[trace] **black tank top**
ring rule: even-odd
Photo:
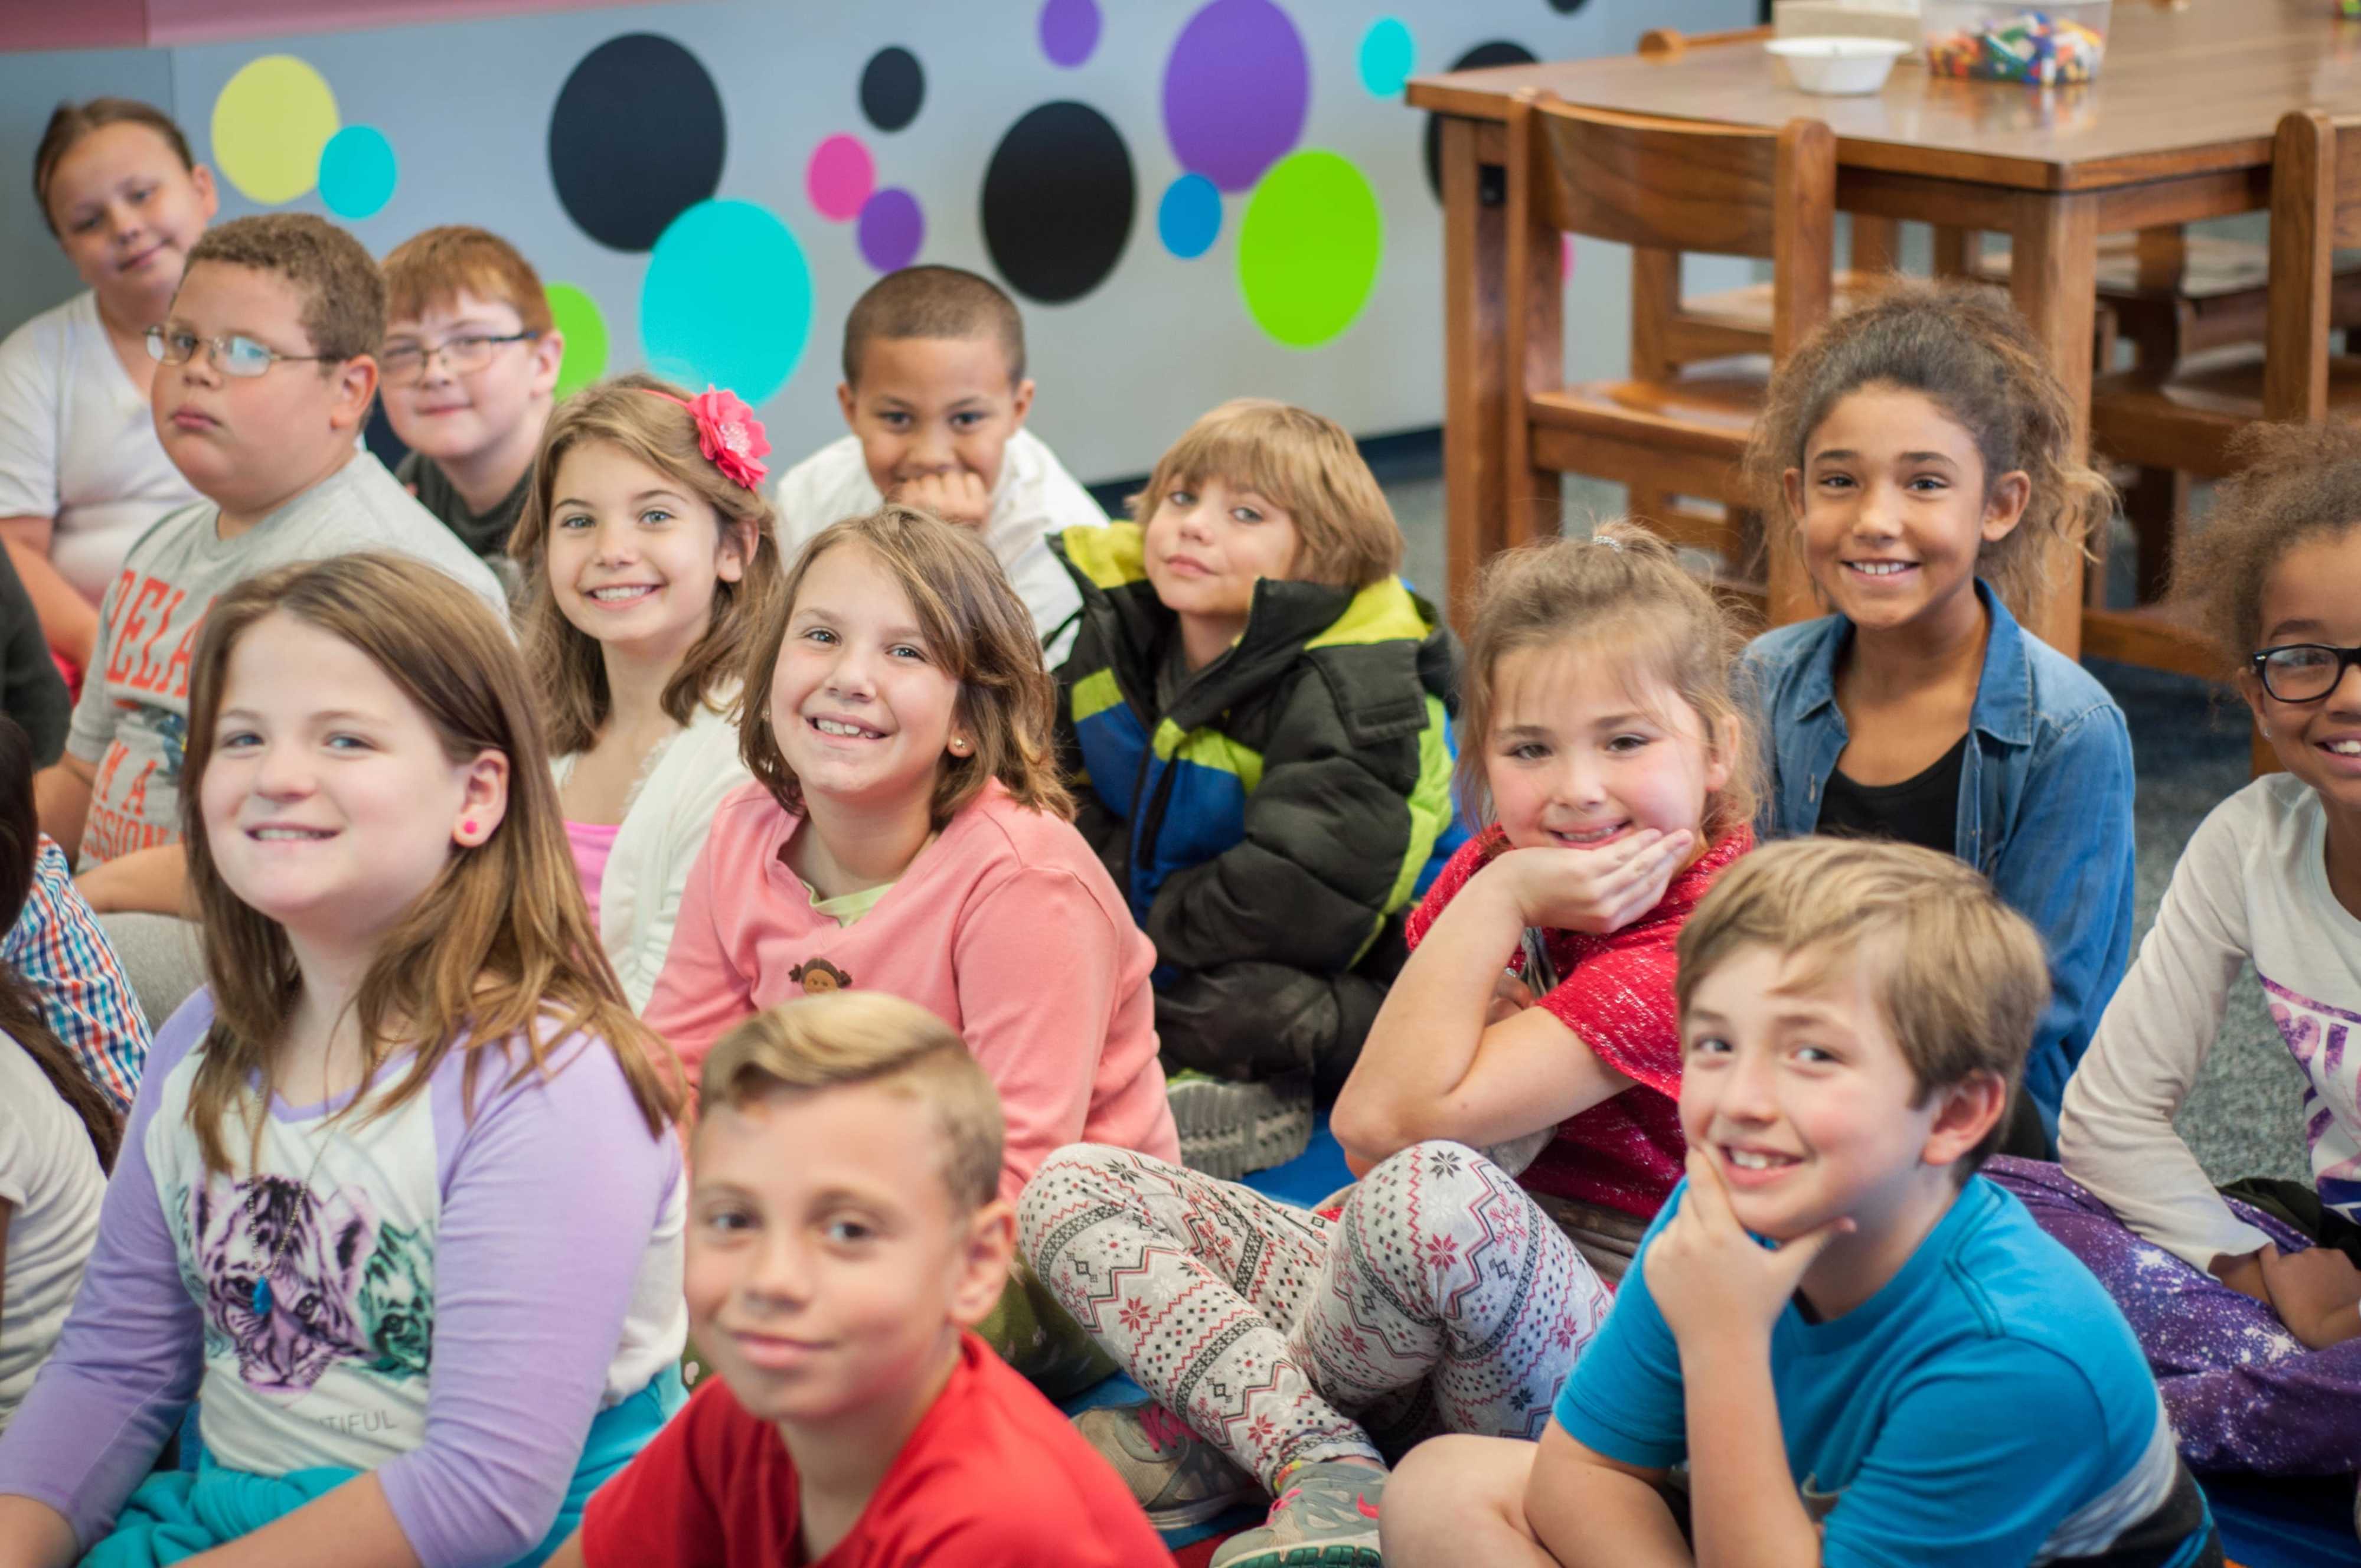
[[[1885,839],[1951,854],[1957,847],[1958,801],[1968,735],[1964,735],[1941,758],[1914,777],[1890,785],[1861,785],[1839,772],[1832,772],[1824,791],[1817,830],[1827,834]]]

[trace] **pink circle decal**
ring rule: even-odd
[[[853,136],[840,134],[825,138],[813,152],[806,172],[808,200],[823,218],[832,222],[849,222],[857,216],[873,190],[875,174],[873,158],[865,147]]]

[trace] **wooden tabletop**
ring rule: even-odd
[[[1584,106],[1674,117],[1775,126],[1799,115],[1822,119],[1838,134],[1840,164],[2037,191],[2093,191],[2170,176],[2268,165],[2275,123],[2288,110],[2317,105],[2334,114],[2361,111],[2361,23],[2337,20],[2333,0],[2185,0],[2177,11],[2158,0],[2115,0],[2101,76],[2087,86],[2038,89],[2013,83],[1933,78],[1916,60],[1900,63],[1879,96],[1817,97],[1780,85],[1759,42],[1698,48],[1664,60],[1628,56],[1510,66],[1416,78],[1407,89],[1411,105],[1477,120],[1503,120],[1508,97],[1531,86]]]

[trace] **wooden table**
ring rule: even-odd
[[[1538,87],[1575,104],[1654,115],[1775,126],[1799,115],[1824,119],[1839,136],[1839,208],[1849,213],[2012,236],[2012,292],[2086,417],[2092,369],[2096,243],[2100,234],[2179,224],[2266,208],[2274,125],[2290,109],[2361,110],[2361,24],[2335,21],[2330,0],[2188,0],[2176,11],[2155,0],[2115,0],[2107,54],[2097,82],[2061,90],[1931,78],[1919,64],[1905,61],[1877,97],[1824,99],[1778,86],[1759,42],[1697,48],[1667,60],[1627,56],[1465,71],[1412,80],[1407,102],[1441,115],[1446,327],[1444,452],[1449,590],[1460,610],[1479,563],[1499,547],[1509,504],[1503,470],[1505,379],[1514,365],[1504,314],[1502,174],[1506,104],[1517,91]],[[2082,641],[2082,559],[2063,549],[2050,562],[2051,595],[2032,623],[2053,646],[2077,653]],[[1544,330],[1564,330],[1553,310]]]

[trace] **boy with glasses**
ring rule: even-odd
[[[151,412],[165,452],[203,499],[170,512],[135,543],[100,607],[100,630],[61,759],[36,781],[40,824],[75,862],[82,894],[98,914],[149,1017],[165,1019],[202,979],[192,927],[181,917],[185,873],[179,784],[187,732],[189,658],[198,625],[215,597],[233,584],[286,563],[374,548],[423,559],[505,612],[505,599],[492,573],[414,501],[356,440],[378,386],[375,349],[383,334],[385,287],[368,253],[347,233],[311,214],[273,213],[210,229],[192,248],[169,317],[147,336],[156,361]]]
[[[507,564],[505,546],[524,503],[533,460],[552,410],[564,347],[543,286],[533,266],[508,242],[479,227],[448,225],[425,231],[398,247],[383,262],[389,319],[379,359],[386,412],[396,434],[411,448],[394,475],[474,553],[500,571]]]

